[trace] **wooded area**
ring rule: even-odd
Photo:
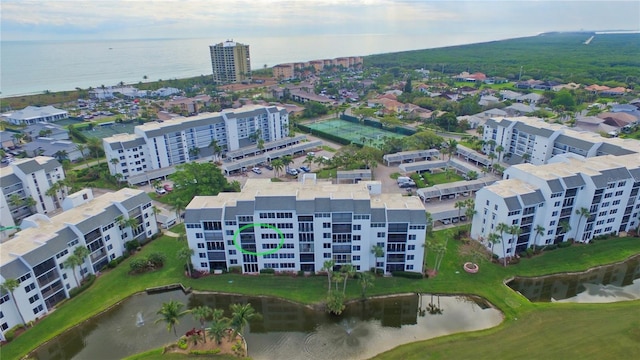
[[[444,71],[448,75],[457,74],[463,71],[484,73],[488,76],[506,77],[510,80],[518,80],[522,66],[522,79],[554,80],[584,84],[618,82],[622,86],[633,87],[640,84],[640,34],[615,34],[597,35],[587,32],[580,33],[547,33],[536,36],[475,44],[440,48],[374,55],[365,57],[364,62],[367,67],[418,69],[422,68],[438,72]],[[595,36],[588,44],[584,44],[591,36]]]

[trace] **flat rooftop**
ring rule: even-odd
[[[507,180],[502,180],[495,183],[484,188],[494,193],[503,198],[513,197],[514,196],[528,194],[532,193],[539,189],[539,188],[521,180],[512,178]]]
[[[372,207],[395,209],[417,209],[424,210],[424,205],[418,197],[411,197],[400,194],[386,194],[370,195],[367,186],[368,182],[362,182],[355,184],[333,184],[329,182],[319,181],[315,183],[289,182],[273,182],[269,179],[248,179],[245,185],[240,193],[220,193],[216,196],[197,196],[188,204],[187,209],[213,208],[221,208],[225,206],[235,206],[238,201],[251,201],[260,196],[272,197],[285,196],[294,196],[298,200],[313,200],[317,198],[327,198],[339,200],[370,200]]]

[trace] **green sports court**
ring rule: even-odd
[[[337,137],[342,138],[352,143],[361,144],[374,147],[379,147],[389,138],[401,138],[406,137],[403,135],[377,128],[347,121],[336,119],[327,120],[305,124],[308,128],[330,134]]]

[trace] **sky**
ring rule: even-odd
[[[443,32],[469,33],[486,32],[523,36],[552,31],[606,30],[640,30],[640,1],[591,1],[483,0],[475,1],[367,0],[145,0],[42,0],[38,1],[20,0],[2,0],[0,31],[2,40],[75,40],[220,37],[265,36],[365,34],[422,34],[434,36]]]

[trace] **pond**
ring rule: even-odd
[[[561,274],[530,278],[517,277],[513,280],[507,283],[509,287],[518,292],[533,302],[566,302],[589,303],[604,303],[640,299],[640,256],[634,256],[622,262],[595,268],[579,273]]]
[[[262,320],[252,321],[245,331],[249,356],[256,360],[267,359],[365,359],[402,344],[454,333],[489,328],[498,325],[502,320],[502,314],[485,300],[477,297],[458,296],[408,295],[376,299],[349,304],[341,316],[335,316],[297,304],[273,298],[206,294],[183,294],[180,290],[157,294],[138,294],[96,317],[41,346],[32,354],[35,359],[43,360],[64,359],[117,359],[164,345],[176,341],[173,332],[168,332],[164,323],[154,323],[161,304],[169,300],[176,300],[186,304],[188,308],[204,305],[225,310],[226,316],[230,316],[229,305],[233,303],[250,303],[262,316]],[[183,334],[191,328],[201,326],[188,314],[179,320],[178,334]]]

